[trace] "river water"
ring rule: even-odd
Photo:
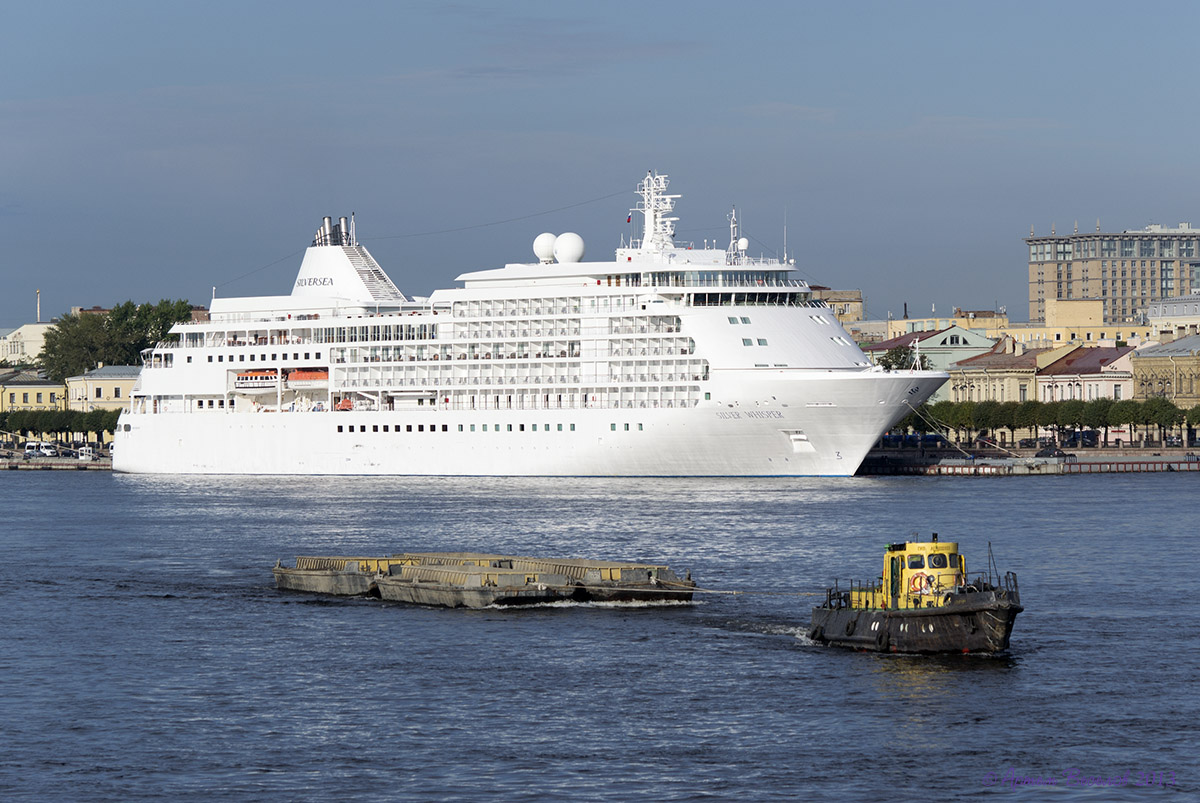
[[[0,536],[0,798],[8,800],[590,800],[965,799],[1038,800],[1045,798],[1091,800],[1183,799],[1200,794],[1200,643],[1197,639],[1196,474],[1008,478],[694,479],[187,478],[20,471],[3,476],[6,510]],[[459,550],[663,561],[710,589],[753,593],[700,595],[695,604],[652,606],[557,605],[524,609],[447,610],[277,592],[269,568],[298,554],[383,554],[408,550]],[[929,657],[865,654],[814,646],[803,635],[815,593],[836,577],[877,577],[885,543],[932,531],[960,543],[971,569],[984,569],[989,540],[1001,569],[1018,572],[1024,605],[1008,655]]]

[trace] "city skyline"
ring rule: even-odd
[[[678,241],[728,241],[727,212],[736,204],[753,252],[779,254],[785,243],[802,279],[865,293],[868,317],[1003,305],[1016,320],[1027,310],[1029,232],[1123,230],[1197,219],[1188,188],[1195,170],[1181,158],[1196,112],[1178,95],[1190,54],[1187,23],[1200,16],[1188,3],[1157,3],[1135,16],[1114,2],[990,7],[945,3],[826,5],[755,2],[735,11],[716,3],[614,3],[591,7],[546,3],[369,3],[341,9],[315,3],[183,6],[130,2],[102,8],[74,1],[13,8],[0,64],[25,79],[0,89],[0,134],[6,151],[0,207],[9,235],[0,328],[31,322],[40,287],[44,321],[78,307],[180,297],[207,306],[212,296],[284,294],[321,217],[356,214],[359,237],[407,295],[425,295],[464,272],[532,259],[531,242],[542,231],[581,233],[590,259],[609,259],[624,234],[635,183],[650,169],[669,174],[680,199]]]

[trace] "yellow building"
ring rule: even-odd
[[[136,366],[101,366],[78,376],[70,377],[66,380],[67,402],[67,409],[82,411],[89,411],[97,409],[125,409],[140,372],[140,367]]]
[[[31,371],[11,371],[0,374],[0,413],[21,410],[58,410],[65,409],[65,386],[61,383],[46,379]]]
[[[1148,324],[1105,323],[1104,302],[1099,299],[1046,299],[1044,305],[1044,322],[1010,322],[1006,315],[984,311],[966,312],[956,309],[954,317],[889,320],[889,332],[894,332],[893,337],[910,332],[921,331],[922,327],[936,321],[941,329],[948,325],[955,325],[994,340],[1001,340],[1006,337],[1028,348],[1056,348],[1069,344],[1092,346],[1114,346],[1121,341],[1137,347],[1154,342],[1154,327]]]
[[[949,375],[950,400],[956,402],[971,401],[1024,402],[1038,399],[1038,372],[1080,346],[1072,344],[1054,348],[1031,349],[1007,336],[987,352],[952,364],[947,370]]]
[[[861,290],[836,290],[818,285],[809,285],[814,299],[825,301],[843,326],[862,321],[864,317],[865,307]]]
[[[1200,334],[1184,337],[1167,344],[1158,345],[1135,352],[1131,357],[1133,379],[1134,399],[1145,400],[1158,397],[1166,398],[1182,409],[1188,409],[1200,403]]]

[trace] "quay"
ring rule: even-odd
[[[91,461],[68,457],[57,458],[51,457],[44,457],[32,458],[27,460],[20,457],[0,458],[0,469],[9,470],[103,470],[108,471],[112,469],[112,463],[111,458],[99,458]]]
[[[1055,457],[1042,457],[1018,455],[999,456],[985,455],[968,456],[947,451],[920,453],[916,450],[878,449],[870,452],[857,472],[859,476],[909,475],[944,476],[1011,476],[1116,473],[1173,472],[1185,471],[1200,472],[1200,456],[1192,452],[1181,454],[1146,453],[1142,450],[1085,450],[1083,454],[1067,454]]]
[[[682,579],[665,565],[568,558],[537,558],[469,552],[399,553],[385,557],[297,556],[294,569],[278,564],[272,569],[278,589],[345,596],[366,595],[386,600],[434,606],[474,608],[565,601],[595,602],[662,601],[691,601],[695,586],[689,574]]]

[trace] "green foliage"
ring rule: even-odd
[[[1059,403],[1057,415],[1057,422],[1058,426],[1068,429],[1077,429],[1082,427],[1086,409],[1086,403],[1081,400],[1066,400]]]
[[[890,349],[878,358],[877,364],[881,366],[888,371],[912,369],[917,355],[910,346],[897,346]],[[919,358],[920,368],[927,371],[930,367],[927,357],[922,354]]]
[[[1200,426],[1200,405],[1196,405],[1187,411],[1186,416],[1187,424],[1192,427]]]
[[[1107,398],[1098,398],[1086,403],[1082,421],[1083,425],[1087,428],[1096,430],[1103,429],[1107,430],[1109,423],[1109,416],[1114,400]]]
[[[1040,414],[1041,402],[1036,400],[1031,400],[1019,403],[1015,415],[1014,423],[1018,427],[1029,430],[1031,437],[1035,434]]]
[[[47,377],[57,381],[86,372],[101,363],[116,365],[138,365],[143,350],[168,337],[169,328],[176,322],[188,320],[191,314],[190,303],[182,300],[162,300],[155,304],[135,304],[131,301],[122,302],[105,315],[93,314],[63,315],[46,331],[43,351],[38,357]]]

